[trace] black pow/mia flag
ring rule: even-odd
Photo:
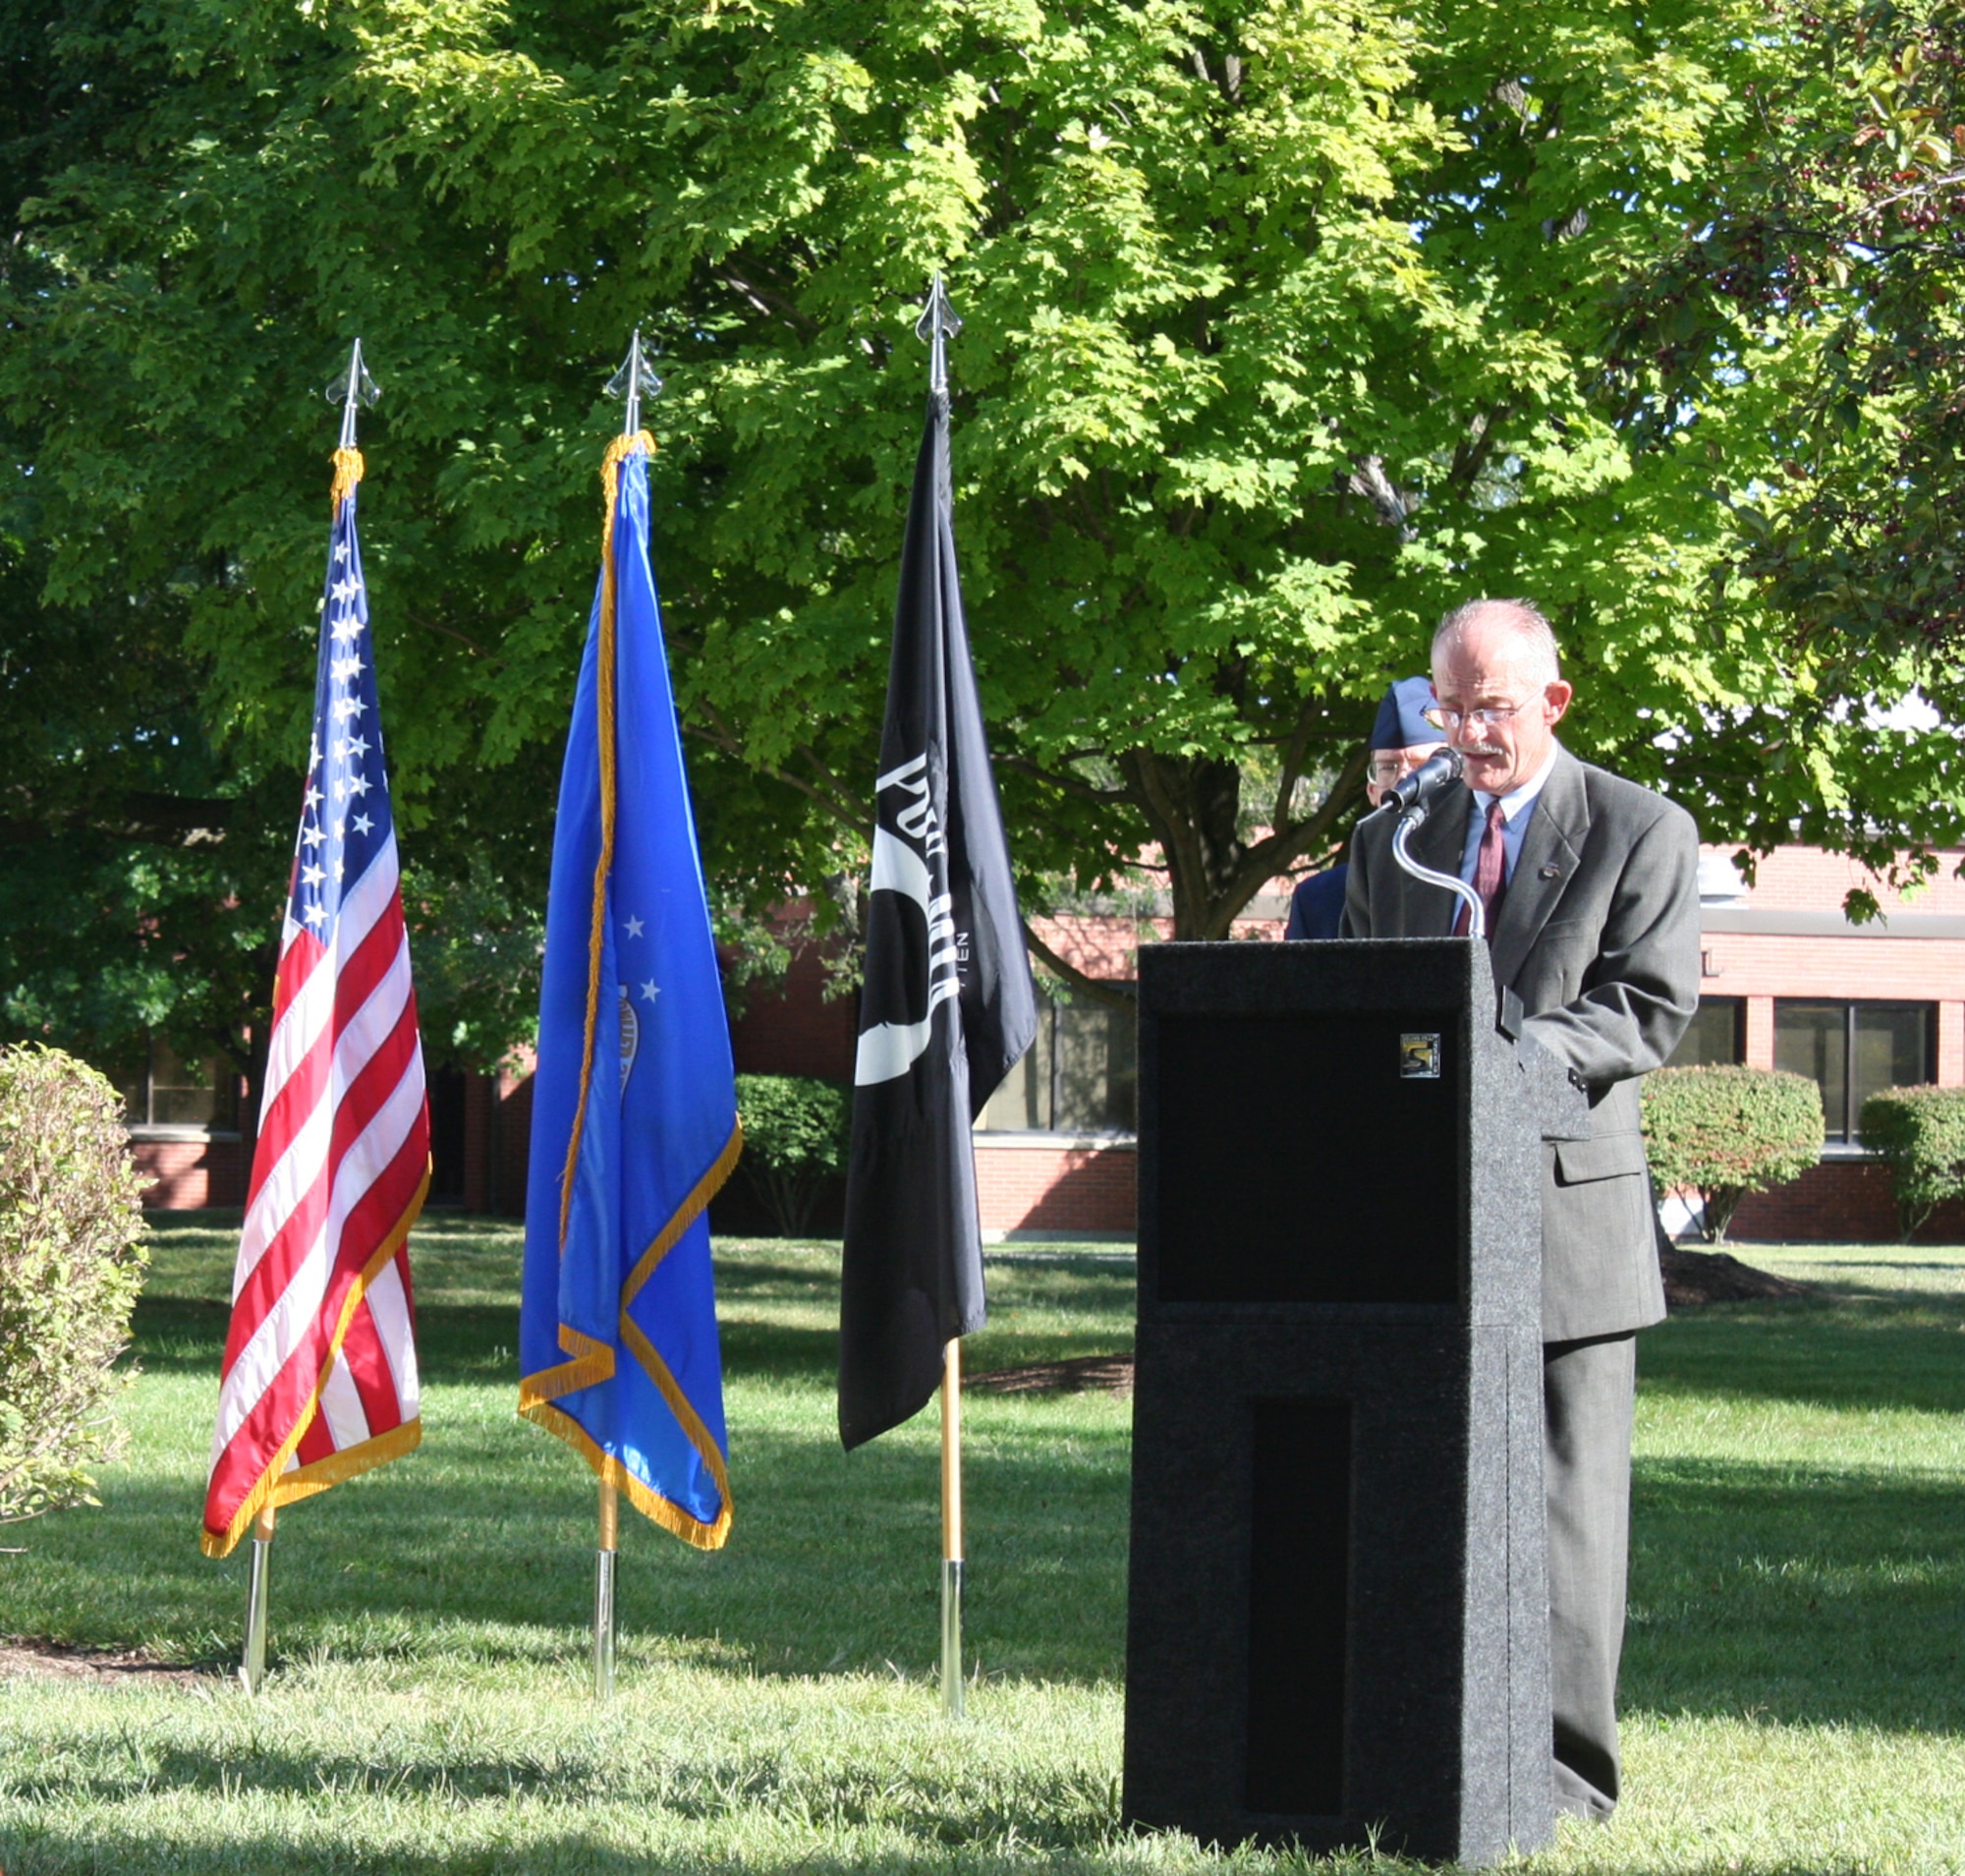
[[[1037,1006],[969,651],[953,542],[947,393],[931,392],[907,519],[878,777],[846,1209],[841,1312],[839,1424],[849,1450],[913,1416],[941,1381],[945,1343],[982,1327],[985,1313],[971,1123],[1036,1036]]]

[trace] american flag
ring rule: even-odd
[[[322,614],[310,759],[282,936],[260,1123],[235,1278],[201,1546],[212,1557],[227,1555],[264,1505],[279,1506],[318,1492],[412,1449],[421,1437],[412,1293],[406,1240],[428,1189],[429,1125],[355,513],[360,456],[338,454],[335,516]]]

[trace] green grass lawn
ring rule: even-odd
[[[934,1416],[847,1456],[832,1432],[834,1247],[743,1243],[718,1250],[736,1524],[727,1550],[707,1557],[624,1514],[619,1697],[601,1710],[587,1697],[594,1509],[591,1476],[563,1446],[515,1419],[517,1230],[443,1219],[416,1239],[426,1437],[418,1453],[283,1513],[274,1555],[271,1680],[255,1701],[223,1677],[238,1656],[247,1548],[214,1564],[196,1546],[233,1247],[222,1222],[166,1222],[138,1325],[141,1376],[127,1398],[131,1455],[102,1476],[102,1506],[13,1528],[0,1563],[0,1633],[128,1647],[209,1673],[167,1682],[0,1679],[0,1871],[509,1871],[513,1872],[1287,1869],[1295,1859],[1127,1834],[1118,1822],[1129,1405],[1102,1395],[969,1397],[970,1719],[943,1724],[932,1679],[938,1557]],[[1630,1797],[1608,1828],[1571,1827],[1527,1872],[1965,1872],[1965,1251],[1742,1247],[1747,1259],[1820,1286],[1817,1300],[1696,1311],[1645,1336],[1625,1710]],[[1095,1248],[991,1256],[991,1327],[966,1348],[971,1371],[1130,1344],[1131,1257]]]

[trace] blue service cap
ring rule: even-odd
[[[1424,712],[1435,704],[1430,680],[1422,675],[1395,682],[1386,692],[1375,721],[1369,748],[1373,751],[1433,745],[1445,740],[1442,730],[1426,719]]]

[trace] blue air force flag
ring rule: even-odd
[[[521,1412],[568,1442],[652,1520],[705,1550],[724,1543],[731,1513],[706,1206],[740,1153],[730,1044],[648,554],[647,433],[609,446],[604,559],[575,698],[556,823],[533,1096],[521,1331]]]

